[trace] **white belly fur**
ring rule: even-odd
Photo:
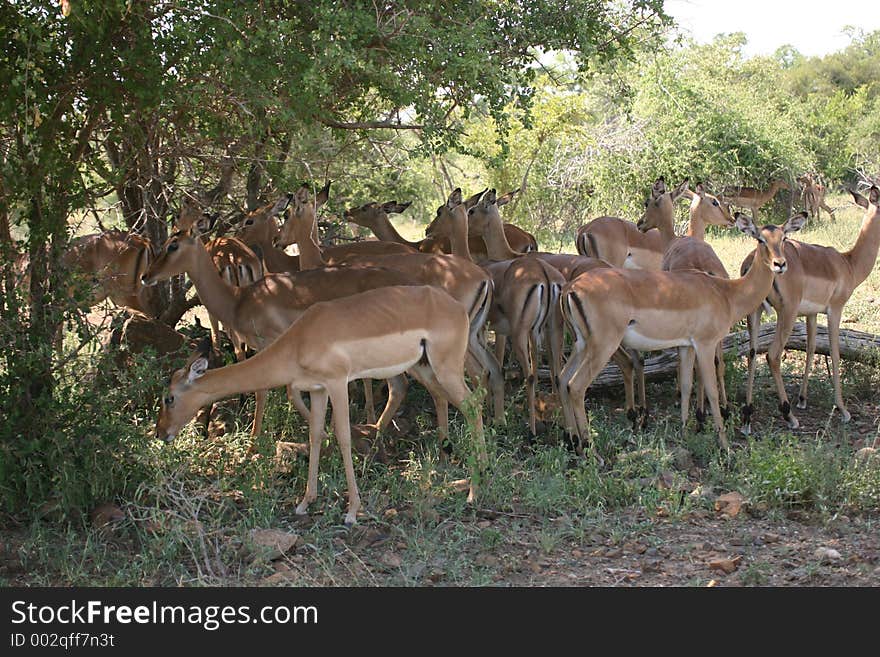
[[[634,326],[628,326],[625,332],[622,343],[625,347],[642,351],[648,351],[659,350],[682,346],[692,346],[691,338],[685,337],[672,339],[660,340],[645,336],[638,332]]]

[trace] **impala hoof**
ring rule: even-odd
[[[306,516],[308,512],[307,511],[308,505],[303,502],[298,505],[295,510],[295,515],[302,516]]]
[[[744,424],[739,429],[740,433],[744,436],[750,436],[751,434],[751,428],[750,424]]]
[[[796,408],[802,409],[802,410],[807,408],[807,403],[806,399],[803,395],[799,395],[798,401],[796,406],[798,407]]]
[[[845,409],[840,409],[841,413],[841,419],[843,423],[848,423],[851,419],[851,414]]]
[[[356,513],[354,514],[348,513],[350,514],[346,514],[344,521],[344,525],[349,529],[357,524]]]

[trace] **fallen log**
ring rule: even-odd
[[[871,364],[880,362],[880,336],[851,329],[840,329],[840,358]],[[678,362],[677,349],[670,349],[657,352],[645,360],[645,381],[658,381],[667,379],[676,375]],[[746,329],[730,333],[724,340],[723,346],[725,353],[735,353],[740,357],[746,356],[749,349],[749,338]],[[590,387],[598,388],[622,385],[622,377],[617,365],[607,364]],[[804,323],[796,323],[786,346],[788,350],[806,351],[806,327]],[[765,353],[772,341],[775,330],[775,322],[769,322],[761,325],[757,338],[757,353]],[[826,326],[818,325],[817,330],[815,352],[819,354],[830,355],[830,345]],[[549,369],[540,369],[539,376],[549,378]]]

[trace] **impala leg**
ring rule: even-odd
[[[585,409],[585,395],[587,389],[617,349],[620,340],[610,340],[600,341],[595,339],[595,332],[587,341],[585,355],[580,365],[574,372],[568,383],[571,403],[576,425],[578,439],[582,450],[585,443],[589,444],[592,452],[601,465],[605,463],[596,450],[591,437],[589,423]]]
[[[404,400],[409,386],[408,381],[405,375],[401,374],[387,380],[388,388],[388,399],[386,405],[376,423],[377,431],[380,434],[387,429]]]
[[[815,351],[815,345],[817,326],[817,314],[806,315],[806,331],[807,335],[806,352],[806,360],[797,405],[798,409],[805,409],[807,406],[807,398],[808,380]]]
[[[287,397],[288,401],[304,419],[308,419],[310,415],[309,409],[305,404],[300,391],[294,388],[292,384],[287,384],[286,389]]]
[[[348,490],[348,507],[344,522],[346,526],[353,526],[357,520],[357,513],[362,505],[356,481],[351,450],[351,430],[349,410],[349,399],[347,381],[340,381],[327,386],[332,408],[332,413],[334,432],[342,457]]]
[[[221,341],[219,322],[213,314],[209,313],[208,316],[211,329],[211,336],[212,346],[215,352],[219,353]]]
[[[791,405],[787,395],[781,373],[781,357],[785,346],[791,334],[796,316],[795,312],[788,311],[780,315],[777,309],[778,316],[776,329],[773,340],[767,352],[767,359],[776,385],[780,403],[780,410],[789,427],[796,430],[800,423],[791,411]]]
[[[723,345],[719,341],[715,354],[715,364],[717,379],[717,384],[722,414],[725,418],[729,416],[728,403],[725,380],[726,365],[724,355]]]
[[[495,357],[499,365],[503,371],[504,364],[504,360],[506,349],[507,335],[495,331],[495,342],[494,347],[495,353]]]
[[[634,366],[630,353],[622,348],[617,348],[611,357],[620,370],[622,375],[625,395],[625,410],[627,417],[632,423],[633,432],[636,430],[638,422],[638,414],[635,409],[634,382]]]
[[[559,392],[560,404],[563,412],[564,426],[567,434],[571,436],[577,436],[577,426],[573,411],[573,401],[570,395],[570,381],[584,356],[583,349],[578,349],[578,345],[576,344],[564,365],[557,382],[557,388]]]
[[[490,390],[494,408],[493,415],[494,421],[497,425],[502,426],[506,424],[504,405],[504,383],[503,374],[497,360],[488,350],[476,334],[471,333],[469,344],[469,350],[480,365],[482,371],[488,374],[488,386]]]
[[[682,429],[686,427],[689,415],[689,404],[692,390],[694,369],[695,350],[690,347],[678,347],[679,356],[678,375],[680,386],[680,405]]]
[[[635,383],[638,387],[640,408],[643,415],[642,428],[647,428],[647,415],[648,411],[646,399],[646,388],[644,372],[644,361],[641,353],[636,350],[628,350],[631,356],[634,369],[634,373]]]
[[[554,303],[548,324],[548,336],[549,364],[551,372],[551,384],[553,393],[558,396],[557,379],[562,369],[564,347],[564,329],[561,314],[558,303]]]
[[[432,374],[450,402],[461,412],[464,417],[469,418],[464,405],[471,393],[467,386],[461,373],[443,364],[435,364]],[[488,465],[488,458],[484,434],[482,415],[477,405],[477,412],[471,427],[476,454],[476,459],[479,470],[484,471]],[[469,489],[468,502],[473,502],[476,496],[477,487],[472,474]]]
[[[268,390],[258,390],[255,394],[255,407],[254,416],[251,433],[251,436],[254,437],[260,434],[262,429],[262,425]]]
[[[308,475],[305,494],[302,500],[296,509],[296,515],[306,515],[309,504],[317,498],[318,482],[318,471],[321,447],[324,435],[324,428],[328,399],[328,394],[326,390],[319,390],[311,393],[311,408],[307,416],[309,420],[309,440],[310,444],[308,468]]]
[[[376,418],[373,392],[374,394],[372,379],[363,379],[363,384],[365,401],[366,419],[367,424],[376,424]]]
[[[699,368],[699,373],[705,387],[714,421],[720,446],[725,450],[729,450],[723,418],[721,414],[718,397],[717,378],[714,361],[716,345],[699,344],[695,346],[697,364]]]
[[[530,436],[536,436],[535,398],[536,376],[537,375],[534,349],[529,332],[521,330],[516,332],[512,340],[514,353],[521,368],[527,395]]]
[[[741,432],[745,435],[751,434],[751,417],[754,411],[753,402],[753,391],[756,368],[756,362],[757,336],[760,325],[762,311],[762,307],[760,306],[747,316],[747,328],[749,335],[749,340],[750,346],[747,358],[748,366],[748,374],[746,392],[746,402],[742,410],[742,421]]]
[[[441,447],[441,459],[445,459],[448,450],[452,450],[449,442],[448,419],[448,399],[445,391],[436,378],[431,367],[415,365],[408,370],[430,393],[434,403],[437,419],[437,430],[438,440]]]
[[[828,330],[832,363],[832,374],[835,398],[835,404],[841,413],[842,421],[845,423],[850,422],[851,416],[845,405],[843,398],[839,372],[840,351],[839,338],[839,327],[841,319],[842,308],[830,308],[827,314],[828,322]]]

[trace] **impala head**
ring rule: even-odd
[[[163,395],[155,432],[155,437],[168,443],[173,441],[180,431],[194,416],[204,403],[205,397],[198,389],[197,380],[205,374],[209,367],[210,340],[200,346],[199,352],[190,357],[184,367],[176,371],[172,375],[169,387]]]
[[[288,195],[289,201],[287,208],[287,215],[281,227],[276,243],[278,247],[283,249],[296,241],[297,226],[307,227],[310,231],[317,221],[317,210],[325,204],[329,197],[329,189],[332,181],[327,181],[324,187],[312,198],[309,186],[303,185],[294,193]]]
[[[151,286],[155,285],[160,281],[185,272],[190,269],[193,264],[197,249],[205,248],[195,231],[173,233],[166,242],[161,252],[142,276],[141,281],[142,285]]]
[[[519,188],[501,196],[497,196],[495,188],[483,191],[477,200],[468,210],[468,233],[472,236],[484,236],[488,231],[490,224],[503,225],[499,210],[500,207],[510,202],[515,194],[519,192]]]
[[[637,228],[642,232],[646,232],[651,229],[674,224],[674,206],[676,201],[688,191],[688,181],[686,180],[673,190],[667,191],[664,179],[662,176],[657,179],[652,187],[651,196],[645,203],[645,211],[637,223]]]
[[[372,228],[375,226],[389,214],[401,213],[407,209],[413,202],[401,203],[394,201],[389,201],[382,204],[375,202],[370,202],[358,207],[350,208],[344,211],[343,218],[347,221],[366,228]]]
[[[784,249],[784,243],[788,235],[801,229],[807,220],[807,212],[800,212],[793,215],[781,226],[769,224],[760,228],[756,227],[751,217],[737,211],[735,215],[736,227],[742,232],[755,238],[759,243],[758,252],[761,259],[768,268],[775,274],[784,274],[787,269],[787,264]]]
[[[426,236],[436,238],[451,237],[455,230],[455,226],[463,224],[467,221],[467,209],[463,199],[462,193],[460,188],[456,188],[449,196],[446,202],[437,209],[437,213],[435,218],[428,226],[425,232]]]
[[[289,195],[285,194],[277,200],[250,212],[241,220],[236,236],[247,244],[273,244],[278,235],[280,230],[277,218],[288,206],[291,200]]]
[[[880,205],[880,190],[876,185],[872,185],[868,192],[867,198],[854,190],[849,190],[856,204],[865,209],[869,215],[871,214],[876,215],[878,208]]]
[[[693,192],[690,209],[691,215],[696,215],[704,224],[731,227],[735,225],[734,217],[730,213],[729,205],[708,192],[702,183],[697,183]]]

